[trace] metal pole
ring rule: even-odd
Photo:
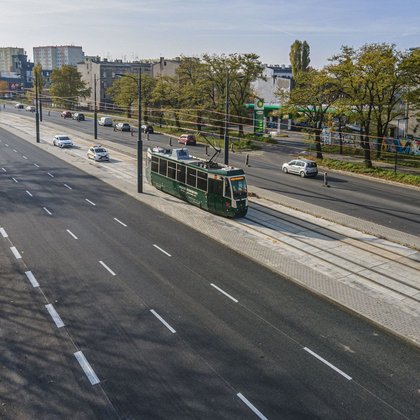
[[[35,103],[36,107],[35,117],[36,123],[36,142],[39,143],[40,143],[40,137],[39,118],[39,107],[38,88],[38,73],[36,69],[35,71],[35,85],[36,99]]]
[[[138,130],[137,153],[138,166],[137,170],[138,174],[137,173],[138,183],[138,193],[143,193],[143,168],[142,147],[141,120],[141,68],[140,66],[138,73]]]
[[[229,163],[229,137],[228,133],[229,115],[229,92],[230,84],[229,75],[229,71],[227,71],[226,80],[226,93],[225,114],[225,119],[224,140],[224,162],[227,166]]]
[[[97,98],[97,94],[96,75],[94,75],[94,138],[96,141],[97,137]]]

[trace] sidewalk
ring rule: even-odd
[[[286,244],[268,238],[265,234],[267,230],[271,235],[284,236],[284,228],[275,223],[268,229],[258,231],[250,220],[246,219],[242,225],[239,221],[226,219],[210,214],[157,190],[148,184],[144,183],[144,194],[139,195],[136,191],[136,162],[133,150],[103,141],[99,142],[110,149],[112,164],[98,164],[86,160],[86,148],[94,143],[90,137],[66,130],[75,139],[79,149],[62,150],[51,146],[53,134],[62,131],[62,127],[43,122],[42,137],[43,142],[38,146],[84,171],[131,195],[136,199],[155,208],[168,216],[197,230],[224,245],[229,247],[260,264],[317,294],[353,312],[379,327],[415,345],[420,347],[420,303],[416,303],[420,298],[420,291],[410,303],[402,294],[392,293],[387,294],[367,284],[363,284],[363,279],[355,279],[356,275],[348,276],[339,269],[332,270],[323,264],[313,263],[313,259],[304,254],[304,249],[291,251]],[[343,245],[346,232],[352,237],[362,238],[368,244],[382,242],[385,249],[384,253],[397,250],[402,258],[410,258],[412,266],[406,273],[401,272],[401,276],[410,275],[410,281],[414,289],[420,290],[420,253],[415,250],[420,248],[420,238],[349,216],[305,203],[264,189],[250,186],[250,218],[253,218],[253,206],[262,205],[275,213],[276,209],[285,208],[288,214],[303,220],[309,219],[321,228],[332,230],[342,239],[330,241],[328,245],[340,249]],[[19,129],[19,136],[34,143],[33,121],[18,116],[0,119],[0,127],[10,130],[16,135]],[[372,253],[372,260],[368,263],[373,267],[378,265]],[[391,264],[383,269],[395,272],[396,268]]]

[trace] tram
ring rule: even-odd
[[[177,197],[212,213],[231,218],[246,216],[248,207],[247,186],[244,170],[225,165],[191,156],[187,148],[166,149],[159,147],[147,150],[146,167],[146,176],[149,182],[158,189]]]

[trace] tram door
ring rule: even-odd
[[[223,194],[223,179],[215,179],[208,177],[208,209],[217,212],[223,212],[225,208]]]

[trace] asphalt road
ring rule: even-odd
[[[380,419],[415,418],[420,410],[419,393],[419,352],[239,255],[94,178],[7,132],[0,130],[0,225],[9,237],[0,236],[2,304],[0,308],[1,344],[0,369],[0,413],[3,418],[203,418],[325,418]],[[81,351],[101,382],[91,385],[73,354]],[[51,303],[65,325],[58,328],[45,307]],[[32,289],[24,273],[30,269],[41,286]],[[15,259],[9,246],[15,246],[23,259]],[[52,403],[44,401],[51,393]]]
[[[293,153],[302,149],[301,144],[294,133],[292,138],[280,140],[278,145],[263,145],[263,150],[249,153],[249,162],[250,166],[246,168],[247,177],[250,184],[319,206],[408,233],[415,235],[420,235],[420,195],[418,190],[402,187],[395,184],[380,182],[344,174],[330,173],[328,177],[329,189],[323,185],[323,171],[314,179],[310,178],[302,179],[295,175],[281,173],[281,164],[293,158]],[[134,155],[135,143],[137,134],[114,132],[112,128],[98,126],[98,142],[102,139],[116,143],[116,147],[121,144],[132,147]],[[62,125],[64,133],[66,127],[84,132],[88,134],[93,133],[93,119],[88,119],[83,122],[61,118],[59,112],[51,112],[49,117],[44,111],[44,120]],[[145,143],[144,147],[157,145],[168,146],[168,137],[156,134],[150,136],[150,142]],[[230,153],[230,164],[245,168],[246,153]],[[201,145],[189,146],[190,152],[200,157],[205,157],[205,147]],[[28,115],[28,112],[6,108],[6,112],[13,112]],[[220,160],[224,159],[222,153]]]

